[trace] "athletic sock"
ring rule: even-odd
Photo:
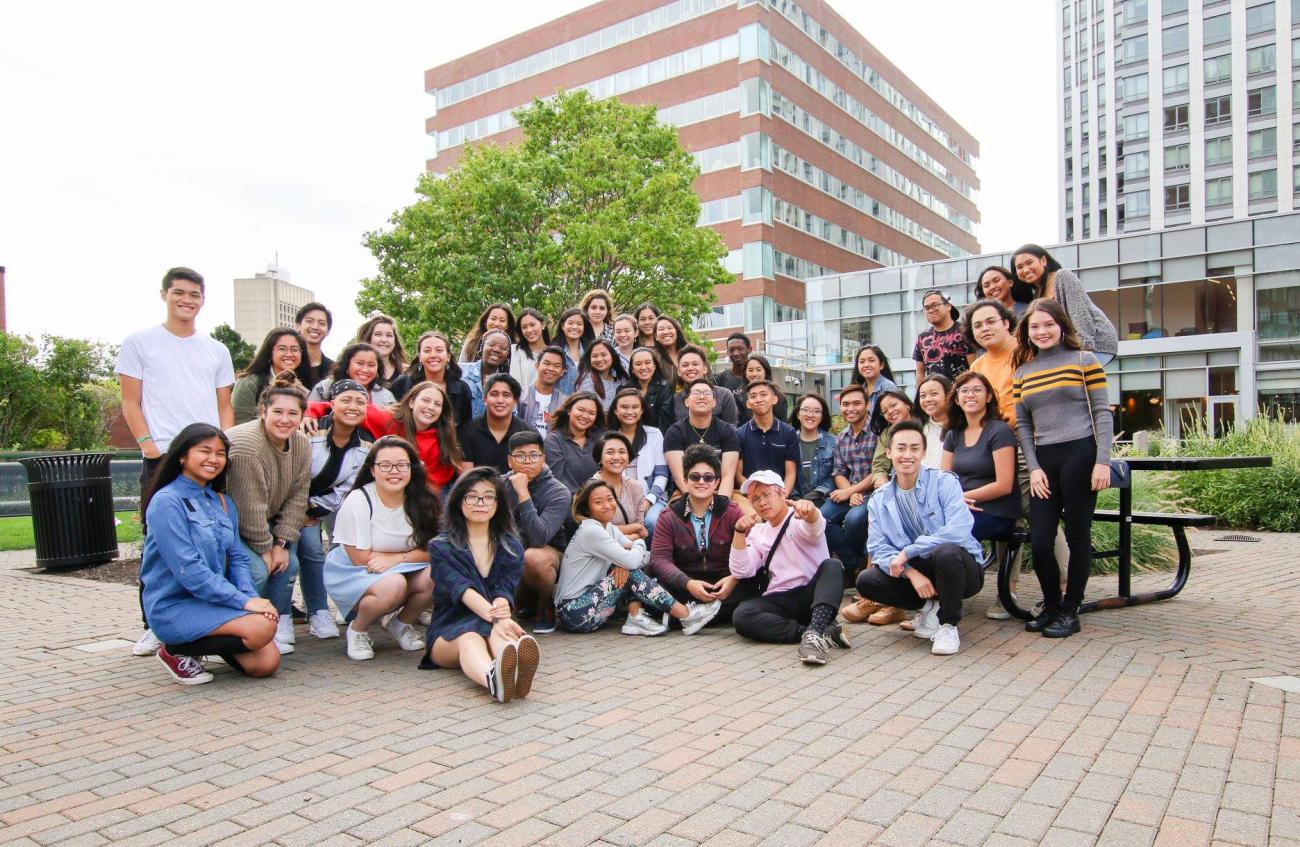
[[[811,619],[807,628],[819,635],[824,635],[827,626],[833,618],[836,612],[833,606],[822,604],[818,604],[812,608]]]

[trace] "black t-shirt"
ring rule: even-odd
[[[984,422],[980,435],[973,446],[966,447],[965,431],[947,431],[943,441],[943,449],[953,455],[952,470],[960,479],[963,491],[968,491],[997,481],[993,452],[1005,448],[1017,449],[1016,436],[1005,422],[998,420]],[[998,498],[981,502],[978,506],[988,514],[1014,519],[1021,516],[1021,501],[1018,489],[1014,484],[1010,493]]]
[[[693,427],[688,417],[678,421],[668,428],[664,436],[664,452],[681,451],[694,444],[706,443],[724,453],[729,452],[739,453],[740,449],[736,428],[725,421],[713,416],[708,427],[703,429]]]
[[[485,466],[497,468],[502,473],[508,471],[509,440],[514,433],[533,431],[529,426],[517,417],[512,414],[508,430],[499,443],[488,427],[485,414],[473,419],[459,434],[460,445],[466,460],[477,466]]]

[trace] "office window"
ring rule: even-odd
[[[1300,38],[1296,38],[1292,40],[1292,65],[1295,66],[1300,65]]]
[[[741,160],[742,170],[760,168],[771,170],[772,162],[770,137],[764,133],[750,133],[741,138],[742,153]]]
[[[1099,84],[1096,89],[1096,104],[1099,110],[1098,119],[1100,123],[1103,120],[1103,116],[1100,111],[1107,105],[1107,88],[1105,84]]]
[[[1207,207],[1231,204],[1232,200],[1232,177],[1221,177],[1207,180],[1205,184],[1206,196],[1205,202]]]
[[[1293,124],[1292,138],[1293,138],[1293,152],[1300,153],[1300,122],[1298,122]]]
[[[1211,45],[1226,42],[1231,39],[1231,14],[1223,14],[1205,19],[1203,26],[1203,45]]]
[[[1229,81],[1231,77],[1231,56],[1226,55],[1208,58],[1204,59],[1204,82],[1208,84]]]
[[[1297,79],[1292,82],[1293,88],[1293,112],[1300,109],[1300,79]]]
[[[1249,173],[1248,183],[1249,199],[1254,200],[1273,199],[1277,194],[1277,170],[1272,170]]]
[[[1064,144],[1067,149],[1072,146],[1072,137],[1073,139],[1072,127],[1068,126],[1064,128]]]
[[[1248,35],[1271,31],[1275,26],[1275,10],[1273,2],[1267,4],[1250,7],[1246,9],[1246,30]]]
[[[1124,39],[1122,46],[1121,63],[1128,63],[1147,60],[1148,46],[1148,39],[1146,35],[1138,36]]]
[[[1081,89],[1078,94],[1080,109],[1080,115],[1086,119],[1089,112],[1089,92],[1085,89]]]
[[[1163,114],[1163,127],[1166,132],[1186,130],[1189,124],[1189,108],[1187,103],[1165,107]]]
[[[1129,101],[1145,99],[1148,95],[1149,74],[1143,73],[1133,76],[1125,77],[1120,80],[1122,101]]]
[[[1185,12],[1188,7],[1188,0],[1165,0],[1162,6],[1162,14],[1166,16],[1181,12]]]
[[[1182,170],[1190,167],[1190,148],[1188,144],[1179,144],[1165,147],[1164,152],[1164,170],[1169,171]]]
[[[1106,177],[1100,177],[1098,180],[1098,203],[1105,204],[1108,198],[1108,185]]]
[[[1252,159],[1272,156],[1276,155],[1276,128],[1271,127],[1263,129],[1255,130],[1248,133],[1248,157]]]
[[[1276,86],[1272,85],[1248,91],[1247,115],[1252,117],[1257,116],[1276,114]]]
[[[1186,210],[1190,208],[1190,186],[1186,184],[1166,186],[1164,190],[1165,206],[1165,211],[1169,212]]]
[[[1072,55],[1072,38],[1069,34],[1063,37],[1062,45],[1063,43],[1063,59],[1069,60]]]
[[[1147,0],[1127,0],[1123,4],[1123,23],[1127,25],[1141,23],[1147,21],[1148,11],[1148,4]]]
[[[742,116],[760,113],[766,116],[771,114],[771,91],[769,81],[759,78],[753,78],[742,81],[740,86],[741,98],[741,105],[740,112]]]
[[[1073,111],[1073,100],[1072,96],[1068,95],[1063,100],[1063,118],[1068,120],[1072,117]]]
[[[1082,216],[1082,230],[1081,237],[1087,239],[1091,237],[1091,214],[1085,212]]]
[[[1098,20],[1094,27],[1094,32],[1093,36],[1094,44],[1099,48],[1103,47],[1105,42],[1105,20]]]
[[[1149,193],[1146,189],[1141,191],[1127,192],[1123,195],[1124,202],[1123,205],[1126,218],[1139,217],[1149,215]]]
[[[1189,87],[1189,68],[1187,64],[1165,68],[1163,72],[1163,94],[1172,94],[1187,91]]]
[[[1123,140],[1130,141],[1144,139],[1149,136],[1149,116],[1146,112],[1133,115],[1125,115],[1124,120]]]
[[[743,189],[740,199],[742,207],[740,211],[741,220],[744,225],[758,223],[773,224],[773,199],[772,194],[768,189],[759,187]]]
[[[1247,50],[1247,69],[1249,75],[1274,72],[1276,65],[1276,50],[1275,45],[1267,44]]]
[[[1167,56],[1186,51],[1188,47],[1188,24],[1183,24],[1164,29],[1162,35],[1162,54]]]
[[[1066,157],[1064,161],[1064,172],[1066,180],[1073,180],[1073,157]]]
[[[1205,122],[1207,126],[1231,120],[1231,95],[1226,95],[1208,98],[1205,102]]]
[[[1076,66],[1077,76],[1077,82],[1081,85],[1087,82],[1088,78],[1088,60],[1085,58],[1079,60]]]
[[[1220,137],[1205,140],[1205,165],[1209,166],[1227,163],[1232,161],[1232,142],[1231,137]]]
[[[1300,164],[1293,166],[1293,193],[1300,192]]]
[[[1090,151],[1084,149],[1080,155],[1080,175],[1086,177],[1090,171]]]
[[[1072,211],[1074,206],[1074,193],[1073,188],[1067,188],[1065,191],[1065,207],[1067,212]]]

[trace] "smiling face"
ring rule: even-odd
[[[770,414],[776,401],[775,395],[767,385],[757,385],[748,390],[746,396],[746,406],[757,416],[765,417]]]
[[[1062,333],[1061,326],[1050,314],[1043,310],[1035,310],[1024,319],[1028,321],[1028,336],[1030,340],[1038,349],[1043,350],[1056,346],[1060,342]]]
[[[529,314],[522,317],[519,322],[519,330],[521,336],[527,344],[532,345],[539,343],[542,338],[544,327],[543,323],[533,315]]]
[[[309,344],[319,345],[329,333],[329,319],[325,312],[318,310],[314,310],[306,313],[296,327],[299,333]]]
[[[344,391],[333,400],[332,407],[335,424],[343,424],[349,427],[355,427],[361,424],[365,417],[368,398],[364,393],[357,391]]]
[[[227,451],[225,445],[220,438],[215,436],[196,443],[189,448],[181,459],[181,470],[184,475],[200,485],[207,485],[220,474],[227,464]]]
[[[1037,285],[1045,273],[1047,265],[1047,258],[1039,258],[1030,253],[1020,253],[1015,256],[1013,269],[1021,281],[1032,284]]]
[[[487,391],[483,398],[485,408],[489,416],[498,420],[508,419],[513,413],[516,405],[516,401],[507,384],[503,382],[498,382]]]
[[[919,387],[918,398],[920,409],[930,418],[934,418],[942,412],[946,402],[946,396],[942,385],[935,380],[928,380]]]
[[[635,353],[630,357],[629,366],[634,376],[642,383],[647,383],[653,378],[655,370],[655,363],[653,355],[648,351],[643,350]]]
[[[266,434],[274,444],[284,444],[297,430],[302,421],[303,411],[301,403],[297,398],[283,395],[275,395],[270,398],[268,405],[263,408],[261,417]]]
[[[617,502],[614,494],[610,488],[602,485],[596,488],[590,493],[587,504],[590,517],[603,524],[611,523],[617,513]]]
[[[604,470],[614,475],[621,475],[629,463],[629,453],[625,444],[617,438],[610,438],[602,445],[600,464]]]
[[[648,308],[643,308],[638,312],[636,316],[638,332],[641,336],[648,338],[653,337],[657,316],[654,311]]]
[[[707,366],[704,360],[697,353],[685,353],[678,359],[678,372],[681,379],[684,383],[704,377],[707,371]]]
[[[849,424],[857,426],[861,424],[866,414],[867,404],[865,396],[859,390],[840,394],[839,401],[841,414]]]
[[[571,406],[569,418],[570,428],[575,436],[580,436],[586,434],[594,424],[597,418],[598,412],[597,404],[593,400],[583,399]]]
[[[614,408],[614,415],[621,425],[631,428],[639,424],[643,411],[643,402],[640,396],[627,395],[619,398],[616,402]]]
[[[821,405],[818,401],[811,398],[803,399],[798,409],[798,418],[801,428],[809,433],[819,430],[823,417],[823,410]]]
[[[716,399],[710,386],[701,383],[695,385],[690,388],[685,399],[685,404],[689,412],[701,417],[711,415],[716,405]]]
[[[562,378],[565,368],[565,363],[561,355],[552,352],[543,354],[539,357],[536,368],[537,372],[537,381],[543,388],[550,389]],[[542,393],[550,393],[548,390]]]
[[[924,440],[921,433],[911,430],[908,430],[892,434],[887,452],[896,473],[908,477],[914,476],[918,471],[925,452]]]
[[[751,360],[745,365],[744,374],[746,382],[768,379],[768,376],[761,362],[755,360]]]
[[[444,407],[444,402],[443,392],[435,385],[430,384],[423,387],[410,402],[410,412],[416,431],[424,431],[434,425],[440,417]]]
[[[887,422],[892,425],[908,417],[909,411],[908,405],[898,398],[890,396],[882,398],[879,402],[882,415]]]
[[[349,362],[347,372],[350,378],[369,388],[377,376],[379,367],[376,352],[363,350],[354,354]]]
[[[564,320],[561,329],[565,338],[571,341],[578,341],[582,338],[585,329],[583,317],[575,314],[570,316]]]
[[[726,346],[728,359],[733,365],[740,366],[746,359],[751,351],[749,345],[744,341],[738,338],[728,341]]]
[[[871,381],[875,379],[881,374],[882,364],[876,353],[870,349],[864,349],[858,354],[856,365],[858,371],[866,381]]]
[[[995,348],[999,349],[1003,346],[1003,342],[1010,339],[1010,327],[995,308],[985,306],[975,310],[970,316],[970,326],[972,334],[978,344],[985,349]]]
[[[487,525],[495,514],[498,505],[496,490],[492,484],[484,480],[476,481],[467,492],[461,503],[461,511],[468,525],[475,526]]]
[[[509,328],[509,315],[505,310],[498,307],[490,310],[485,319],[484,331],[495,329],[505,331]]]
[[[597,344],[593,346],[590,358],[590,363],[593,370],[599,374],[606,374],[612,366],[613,358],[606,344]]]
[[[656,321],[654,333],[656,341],[666,348],[671,349],[676,345],[678,336],[676,329],[670,320],[661,318]]]
[[[607,301],[602,297],[594,297],[587,306],[586,313],[589,321],[593,324],[603,325],[609,314],[609,306]]]
[[[970,379],[962,384],[955,392],[957,402],[962,411],[968,415],[982,415],[987,412],[987,408],[991,397],[983,382],[979,379]]]
[[[686,477],[688,495],[699,501],[711,500],[717,493],[720,483],[720,478],[717,472],[707,463],[701,462],[694,465],[686,471]]]
[[[181,279],[175,279],[167,289],[163,291],[161,296],[166,305],[169,319],[185,323],[193,322],[204,303],[205,298],[203,290],[199,284],[189,280]]]
[[[995,269],[987,271],[980,277],[979,284],[985,298],[1006,303],[1011,301],[1010,293],[1013,282],[1000,271]]]
[[[396,335],[395,328],[391,323],[381,322],[374,325],[369,342],[385,359],[393,353],[396,343]]]
[[[406,450],[396,445],[380,448],[374,455],[373,471],[377,489],[382,493],[396,493],[404,491],[411,478],[411,460]]]
[[[924,317],[933,327],[945,327],[951,323],[951,308],[941,295],[937,293],[931,293],[925,297],[922,304]]]
[[[426,374],[433,377],[441,378],[445,371],[449,358],[449,354],[447,346],[443,339],[436,337],[431,337],[423,340],[419,347],[419,357]]]
[[[500,333],[494,332],[486,337],[483,343],[482,360],[489,368],[497,368],[509,358],[510,350],[508,337]]]
[[[635,321],[629,318],[624,317],[617,320],[614,325],[614,335],[615,341],[620,350],[627,351],[631,349],[635,343],[637,334],[637,325]]]
[[[302,352],[297,341],[292,335],[284,334],[277,338],[271,352],[272,373],[279,373],[285,371],[295,371],[302,362]]]

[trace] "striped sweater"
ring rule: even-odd
[[[1070,350],[1059,345],[1040,352],[1031,360],[1015,370],[1012,383],[1018,438],[1028,469],[1039,468],[1035,450],[1036,445],[1065,443],[1088,437],[1095,438],[1097,445],[1097,465],[1109,462],[1113,423],[1108,404],[1106,375],[1094,355],[1084,351]]]

